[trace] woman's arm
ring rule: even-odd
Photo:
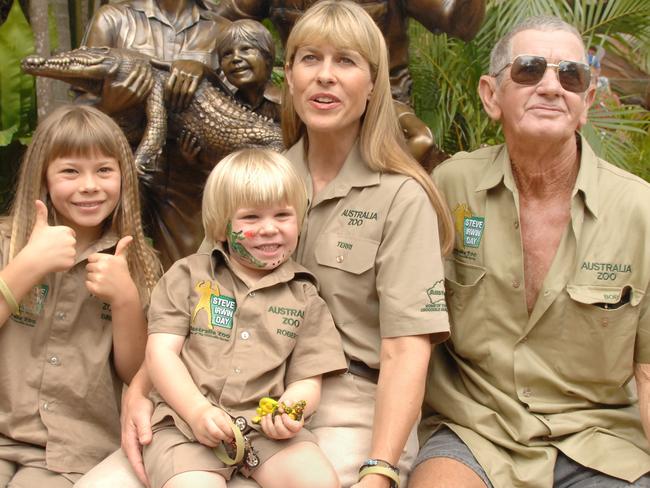
[[[370,458],[385,460],[396,466],[408,437],[419,416],[423,399],[427,370],[431,349],[430,339],[428,335],[418,335],[381,339],[380,374],[377,388],[371,452],[369,454]],[[377,487],[388,488],[390,480],[382,475],[367,475],[355,487],[364,488]]]

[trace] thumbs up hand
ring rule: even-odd
[[[76,240],[74,230],[66,226],[50,226],[48,222],[48,211],[46,206],[41,200],[35,200],[36,218],[32,232],[23,252],[27,253],[34,264],[39,270],[42,276],[52,272],[66,271],[74,265],[76,254]]]
[[[120,239],[116,246],[114,255],[106,253],[94,253],[88,257],[86,285],[89,291],[100,299],[113,305],[122,298],[129,298],[133,296],[132,292],[135,288],[135,296],[137,296],[137,290],[129,272],[127,261],[127,256],[128,248],[133,240],[132,236],[125,236]]]

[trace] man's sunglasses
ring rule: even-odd
[[[561,85],[565,90],[577,93],[585,92],[588,88],[591,80],[591,73],[588,65],[580,62],[570,61],[561,61],[557,64],[548,63],[544,57],[531,55],[519,55],[492,76],[496,77],[509,67],[511,67],[510,77],[514,82],[525,85],[535,85],[542,79],[548,67],[557,69],[559,81]]]

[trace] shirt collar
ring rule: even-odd
[[[347,195],[351,188],[360,187],[368,187],[380,184],[380,173],[369,168],[362,157],[358,141],[358,139],[353,146],[344,163],[340,171],[336,176],[318,196],[318,200],[322,200],[341,197]],[[311,183],[311,179],[305,152],[305,141],[302,137],[296,144],[289,149],[286,153],[287,158],[293,163],[296,170],[299,175],[307,185],[309,196],[311,201],[313,193]]]
[[[148,18],[154,18],[163,23],[172,27],[173,27],[169,22],[166,15],[162,11],[155,0],[131,0],[130,4],[133,9],[143,12]],[[192,11],[190,16],[186,21],[177,31],[179,32],[188,28],[197,23],[203,17],[202,13],[196,4],[192,4]]]
[[[297,264],[293,259],[289,259],[273,270],[267,275],[260,279],[251,289],[260,289],[272,286],[279,283],[286,283],[298,277],[306,278],[316,284],[317,280],[315,276],[303,267]],[[210,242],[206,239],[202,244],[200,249],[207,251],[209,246],[213,247],[210,252],[211,258],[212,276],[216,278],[216,269],[222,264],[228,267],[233,274],[239,277],[236,271],[230,265],[230,258],[226,250],[224,242]]]
[[[76,257],[75,264],[79,263],[88,258],[91,254],[96,253],[105,252],[114,248],[119,240],[118,234],[113,229],[109,229],[96,241],[92,244],[82,253]]]
[[[580,154],[580,166],[576,181],[572,195],[574,196],[579,192],[582,194],[586,205],[590,212],[597,218],[598,212],[597,158],[593,151],[584,138],[577,134],[576,141]],[[503,144],[474,191],[483,191],[491,189],[502,183],[513,192],[516,186],[513,175],[508,152],[506,144]]]

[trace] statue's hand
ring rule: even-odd
[[[100,104],[100,108],[105,112],[109,114],[118,113],[143,102],[148,95],[153,86],[154,80],[151,65],[146,61],[138,61],[131,72],[125,80],[121,82],[116,82],[109,80],[105,80],[102,91],[102,96]]]
[[[165,87],[165,98],[169,105],[172,111],[180,111],[187,107],[204,76],[206,67],[203,63],[192,60],[177,60],[172,62],[171,67],[171,73]]]
[[[197,138],[190,130],[183,129],[180,134],[177,140],[178,145],[182,156],[187,162],[192,163],[196,163],[196,158],[200,151],[201,151],[201,147]]]

